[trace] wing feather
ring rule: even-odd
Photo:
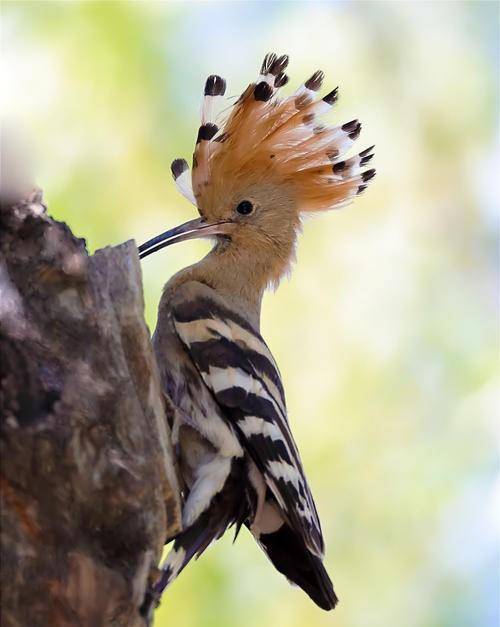
[[[324,547],[320,524],[313,498],[306,480],[299,454],[288,423],[284,393],[279,372],[272,356],[262,337],[244,318],[210,298],[197,296],[193,299],[182,301],[172,306],[172,319],[175,330],[205,382],[224,411],[224,415],[237,431],[242,443],[262,473],[268,486],[289,523],[303,539],[306,546],[319,557],[323,555]]]

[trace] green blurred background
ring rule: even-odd
[[[228,95],[236,95],[256,76],[265,51],[291,54],[289,92],[319,67],[327,74],[326,88],[340,85],[341,99],[331,119],[344,122],[358,116],[364,123],[359,150],[375,143],[378,176],[366,194],[347,209],[306,222],[293,277],[265,300],[262,327],[284,376],[292,424],[323,522],[327,545],[327,564],[342,602],[334,613],[324,613],[274,571],[248,534],[242,533],[234,547],[230,533],[187,569],[165,596],[154,626],[198,627],[313,626],[362,627],[489,627],[498,624],[498,499],[496,427],[497,401],[496,253],[498,149],[495,137],[498,111],[498,3],[486,2],[312,3],[2,2],[4,114],[31,141],[37,182],[43,189],[51,213],[87,239],[89,250],[135,238],[140,242],[195,215],[195,209],[176,192],[168,170],[171,159],[192,154],[205,76],[215,72],[228,78]],[[161,287],[173,272],[203,256],[208,244],[190,241],[147,259],[143,265],[147,322],[153,330]]]

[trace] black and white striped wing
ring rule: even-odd
[[[288,522],[312,552],[319,556],[323,555],[324,547],[320,523],[312,496],[304,474],[298,451],[288,424],[284,393],[278,369],[270,352],[263,339],[246,320],[223,305],[218,297],[197,296],[179,301],[172,306],[172,319],[175,330],[208,387],[213,393],[225,416],[236,429],[244,447],[256,463]]]

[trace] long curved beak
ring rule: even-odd
[[[190,239],[208,237],[219,234],[225,233],[224,227],[227,223],[227,221],[212,223],[207,222],[204,218],[198,218],[189,221],[179,226],[165,232],[149,240],[138,247],[140,260],[151,254],[171,244]]]

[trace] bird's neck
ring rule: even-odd
[[[271,261],[266,255],[256,255],[243,248],[219,243],[199,262],[179,272],[166,286],[167,290],[173,289],[188,281],[198,281],[206,284],[220,294],[228,304],[238,311],[256,328],[260,329],[260,315],[262,299],[266,287],[271,283],[277,283],[280,277],[286,270],[286,263],[278,263],[275,258]]]

